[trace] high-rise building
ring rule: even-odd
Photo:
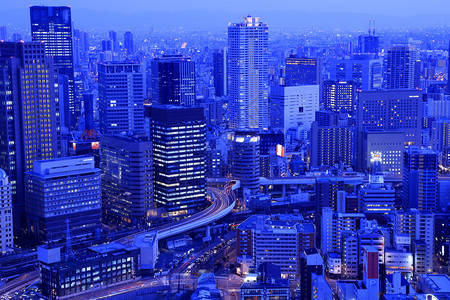
[[[379,269],[378,250],[373,246],[363,246],[363,282],[367,290],[367,296],[363,299],[371,300],[375,300],[379,299],[380,289]]]
[[[323,82],[323,94],[322,98],[325,108],[325,109],[336,112],[347,112],[353,114],[355,110],[356,104],[356,87],[354,83],[350,81],[340,81],[328,80]]]
[[[268,25],[259,20],[261,18],[248,16],[244,18],[242,23],[231,23],[228,27],[228,68],[229,83],[228,87],[229,103],[231,114],[231,120],[230,124],[232,128],[245,129],[267,129],[269,125],[268,106]]]
[[[322,81],[322,72],[323,66],[321,58],[315,58],[299,57],[296,55],[291,55],[286,58],[286,67],[285,71],[286,77],[285,85],[320,85]]]
[[[421,106],[422,102],[422,91],[418,90],[409,90],[391,90],[369,91],[357,91],[357,108],[356,112],[357,132],[357,169],[362,170],[367,163],[367,158],[370,158],[371,153],[364,153],[364,136],[367,131],[402,131],[404,135],[404,145],[421,145],[422,110]],[[386,153],[380,151],[383,162],[387,161],[385,158]],[[388,146],[386,150],[391,151]]]
[[[102,192],[103,212],[106,219],[117,224],[122,224],[132,226],[139,224],[144,224],[148,212],[153,206],[153,196],[152,149],[151,142],[147,137],[143,138],[122,136],[103,136],[101,141],[102,187]]]
[[[311,132],[311,166],[321,166],[323,165],[332,166],[336,164],[342,163],[349,166],[353,166],[354,136],[354,127],[349,125],[348,119],[348,115],[344,114],[334,113],[330,111],[316,111],[316,121],[312,123]],[[326,122],[326,119],[330,118],[330,122]]]
[[[428,210],[435,211],[438,206],[437,191],[438,187],[437,168],[437,153],[429,149],[422,149],[417,146],[411,146],[404,151],[403,170],[403,191],[402,193],[403,207],[407,209],[417,208],[416,209],[428,211]]]
[[[446,118],[441,118],[432,122],[431,131],[431,139],[430,143],[431,147],[434,151],[443,152],[443,150],[450,147],[450,119]]]
[[[94,234],[101,229],[101,193],[100,170],[94,167],[94,158],[87,156],[35,161],[33,171],[26,172],[26,208],[30,229],[34,234],[36,239],[40,241],[56,241],[67,236],[67,222],[69,222],[69,228],[71,236],[81,236],[89,234]]]
[[[115,52],[119,52],[119,43],[117,37],[117,33],[114,31],[109,31],[109,40],[111,41],[112,47],[112,51]]]
[[[169,216],[190,213],[205,205],[206,195],[206,125],[202,107],[188,107],[169,105],[150,105],[148,114],[151,124],[151,133],[153,149],[154,183],[154,201],[158,206],[162,206],[169,212]]]
[[[179,105],[192,106],[195,102],[196,81],[195,80],[195,62],[190,59],[190,58],[179,55],[168,55],[153,60],[151,64],[151,68],[152,102],[156,104],[167,105]]]
[[[219,97],[223,96],[227,94],[227,82],[228,78],[227,69],[227,48],[218,50],[213,53],[213,72],[215,92],[215,97]]]
[[[260,187],[260,136],[255,131],[236,131],[233,137],[232,149],[232,171],[235,178],[241,181],[242,188],[247,189],[252,193],[254,193],[258,191]]]
[[[331,59],[329,62],[330,70],[330,79],[340,81],[352,81],[357,89],[365,90],[371,90],[380,89],[382,86],[383,72],[382,74],[383,60],[381,59],[375,58],[373,54],[362,54],[356,55],[349,59]]]
[[[1,229],[0,234],[0,253],[8,252],[13,250],[14,241],[13,226],[13,217],[12,190],[12,186],[9,181],[8,176],[4,170],[0,169],[0,199],[1,203],[0,210],[0,225]]]
[[[7,27],[3,25],[1,26],[0,27],[0,41],[4,42],[8,40],[7,29]]]
[[[395,189],[391,185],[384,182],[384,176],[380,173],[375,173],[369,176],[369,183],[364,185],[359,191],[359,211],[366,214],[381,213],[389,213],[395,209],[395,199],[396,195]]]
[[[320,93],[320,89],[319,85],[304,85],[300,86],[271,86],[270,91],[270,124],[271,128],[279,128],[283,129],[285,133],[292,128],[297,129],[301,124],[305,130],[309,130],[315,118],[315,112],[319,110]]]
[[[0,90],[4,91],[0,96],[0,167],[8,174],[12,187],[15,224],[14,228],[15,232],[26,225],[18,223],[25,220],[24,211],[24,172],[31,171],[35,160],[55,158],[61,156],[60,115],[60,108],[58,94],[58,80],[54,71],[53,60],[46,55],[43,43],[31,42],[0,42]]]
[[[134,53],[134,43],[133,36],[132,32],[128,31],[127,30],[124,34],[124,47],[126,54],[126,55],[130,55]]]
[[[30,6],[31,32],[33,41],[40,42],[44,42],[45,50],[47,56],[53,57],[54,65],[58,70],[59,75],[64,75],[68,77],[69,81],[69,98],[66,104],[69,108],[69,124],[71,128],[75,128],[77,122],[77,118],[80,113],[76,108],[82,106],[75,104],[73,56],[72,31],[71,8],[64,6]]]
[[[323,259],[321,255],[315,247],[310,249],[305,249],[301,254],[299,258],[300,264],[300,292],[301,294],[300,299],[313,299],[312,296],[316,291],[313,291],[313,277],[316,277],[318,275],[324,275],[325,270],[324,267],[324,263]]]
[[[144,116],[144,99],[146,94],[145,81],[145,74],[143,67],[140,63],[126,62],[107,62],[98,64],[99,116],[100,114],[100,133],[110,135],[117,135],[123,133],[133,133],[133,134],[146,132]]]
[[[393,47],[389,48],[384,57],[384,71],[383,86],[387,89],[411,89],[416,88],[415,83],[415,73],[417,54],[415,50],[409,45],[394,45]]]
[[[420,211],[416,209],[411,210],[401,211],[396,211],[394,214],[394,234],[405,234],[411,236],[411,242],[418,241],[422,241],[417,243],[415,249],[412,244],[411,247],[415,253],[414,273],[431,273],[433,270],[434,248],[434,214],[427,211]],[[422,259],[417,259],[417,252],[420,253],[425,251],[425,255],[423,255]]]
[[[405,148],[405,142],[407,138],[403,130],[369,130],[362,133],[363,144],[363,148],[362,152],[363,158],[358,157],[362,162],[362,169],[367,170],[371,169],[371,161],[374,156],[379,156],[382,161],[380,168],[381,172],[388,172],[393,175],[398,176],[402,175],[403,163],[403,152]]]
[[[379,50],[379,36],[375,36],[375,28],[373,28],[373,32],[370,27],[367,35],[362,35],[358,36],[358,52],[361,53],[367,53],[374,54],[376,58],[377,56],[378,58]]]

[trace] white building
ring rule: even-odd
[[[288,129],[292,128],[297,129],[301,123],[306,131],[311,128],[311,124],[315,119],[315,112],[319,110],[319,106],[320,92],[319,85],[303,85],[301,86],[272,86],[270,92],[270,126],[273,128],[282,128],[286,134]]]
[[[341,256],[339,253],[333,252],[331,252],[327,254],[327,265],[329,274],[332,275],[340,276],[342,271],[342,265]]]
[[[244,18],[242,23],[230,23],[228,27],[228,65],[229,83],[228,88],[229,102],[231,114],[231,120],[230,124],[233,129],[267,129],[269,120],[268,115],[268,25],[260,21],[260,18],[248,16]]]
[[[0,253],[12,251],[13,245],[13,226],[12,203],[12,186],[5,171],[0,168],[0,199],[1,203],[0,210]]]
[[[390,248],[385,250],[385,261],[386,273],[389,274],[395,271],[399,271],[404,275],[408,277],[412,275],[413,269],[413,255],[411,252],[404,250],[399,250]]]

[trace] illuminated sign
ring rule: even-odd
[[[284,147],[282,145],[278,144],[276,146],[276,155],[282,157],[284,157]]]
[[[91,145],[92,149],[96,150],[99,149],[99,142],[92,142]]]

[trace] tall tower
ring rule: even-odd
[[[267,129],[269,124],[268,111],[268,25],[260,21],[259,17],[253,17],[249,16],[244,18],[242,23],[231,23],[228,27],[228,40],[229,54],[228,58],[229,86],[228,92],[230,101],[231,119],[231,127],[242,129]]]
[[[35,160],[49,159],[59,157],[61,153],[60,118],[60,105],[58,95],[58,80],[54,71],[53,59],[46,55],[43,43],[31,42],[0,42],[0,90],[5,92],[0,93],[0,167],[7,173],[12,184],[13,202],[15,218],[14,231],[18,230],[22,226],[18,222],[25,220],[25,216],[19,217],[24,211],[24,172],[31,171]]]
[[[158,206],[163,207],[172,215],[189,214],[205,205],[206,195],[206,123],[202,107],[187,107],[171,105],[150,105],[149,114],[151,125],[151,132],[153,151],[154,181],[154,200]]]
[[[227,48],[218,50],[213,53],[213,69],[215,93],[215,96],[220,97],[227,94]]]
[[[127,55],[130,55],[134,53],[134,46],[133,35],[130,31],[126,31],[124,34],[124,46]]]
[[[69,99],[63,103],[69,108],[64,110],[69,112],[69,116],[66,116],[66,122],[61,125],[71,128],[75,128],[80,111],[81,104],[76,102],[75,98],[74,81],[73,53],[72,40],[72,31],[71,8],[64,6],[31,6],[30,10],[31,28],[32,40],[38,42],[44,42],[45,50],[47,56],[53,57],[54,61],[54,65],[58,70],[59,75],[65,75],[69,78],[68,95]]]
[[[152,83],[152,102],[156,104],[160,104],[164,105],[168,104],[175,105],[185,105],[190,106],[194,105],[195,99],[195,62],[190,60],[190,58],[179,55],[167,55],[153,60],[151,69],[152,75],[151,81]]]
[[[145,129],[144,114],[145,80],[145,73],[141,64],[130,62],[106,62],[98,64],[98,72],[100,128],[101,134],[116,135],[123,133],[140,133],[147,132]]]
[[[12,222],[13,218],[12,211],[12,186],[5,171],[0,168],[0,199],[2,204],[0,208],[0,226],[2,229],[0,232],[0,253],[8,252],[13,250],[13,227]]]
[[[383,84],[385,89],[411,89],[415,88],[415,71],[417,55],[416,51],[409,45],[396,45],[390,48],[387,52],[385,56],[384,63],[384,79]]]

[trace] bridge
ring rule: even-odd
[[[158,244],[160,240],[176,235],[207,225],[224,217],[233,209],[236,203],[236,198],[234,191],[240,187],[240,180],[233,183],[231,182],[225,185],[224,189],[209,187],[208,189],[213,201],[212,205],[206,209],[187,218],[174,222],[160,226],[146,232],[133,234],[118,240],[116,242],[123,244],[137,247],[141,249],[141,269],[153,269],[155,265],[158,255]]]

